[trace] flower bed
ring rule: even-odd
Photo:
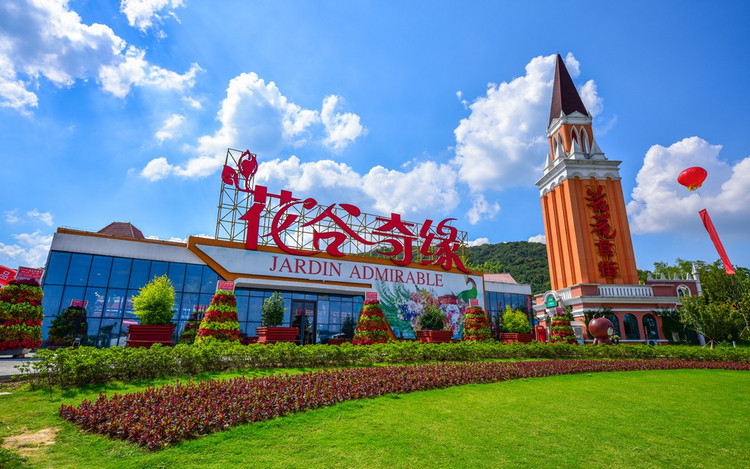
[[[177,442],[245,423],[267,420],[293,413],[332,405],[344,401],[443,388],[451,386],[578,373],[645,370],[694,369],[750,370],[750,363],[673,361],[667,360],[550,360],[532,362],[498,363],[479,362],[340,369],[248,379],[244,377],[223,381],[208,381],[181,383],[129,394],[108,397],[102,394],[95,402],[85,400],[77,407],[62,405],[59,410],[60,416],[90,431],[114,438],[125,439],[154,450]]]
[[[190,375],[203,372],[251,369],[255,368],[372,365],[380,363],[406,363],[495,359],[562,358],[638,358],[642,359],[663,358],[698,361],[750,362],[750,348],[721,348],[713,349],[694,346],[669,346],[621,345],[614,347],[581,346],[564,343],[554,344],[539,343],[503,345],[495,341],[467,341],[439,344],[420,344],[412,340],[358,347],[347,344],[335,347],[324,345],[297,346],[286,342],[265,346],[261,344],[242,345],[237,342],[216,342],[199,346],[179,344],[175,347],[127,348],[116,347],[99,349],[93,347],[67,348],[54,351],[42,349],[34,355],[38,360],[25,362],[21,367],[33,386],[39,387],[51,384],[66,387],[120,381]]]
[[[42,338],[41,329],[43,317],[42,301],[43,293],[37,281],[29,279],[14,279],[9,281],[7,285],[0,289],[0,351],[35,349],[42,345]]]

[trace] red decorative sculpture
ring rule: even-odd
[[[611,321],[604,317],[594,317],[588,324],[589,333],[594,337],[594,345],[604,344],[609,345],[614,345],[610,338],[614,333],[614,327]]]

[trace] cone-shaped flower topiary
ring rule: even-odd
[[[212,298],[211,302],[205,313],[198,330],[198,343],[210,337],[222,341],[236,341],[239,337],[239,327],[236,304],[236,298],[234,292],[230,291],[218,290]]]
[[[32,279],[14,279],[9,281],[7,285],[0,290],[0,350],[37,349],[42,343],[41,329],[43,317],[42,301],[43,293],[37,281]]]
[[[192,313],[185,326],[179,340],[179,343],[184,344],[192,344],[195,342],[197,334],[205,312],[198,304]]]
[[[46,343],[47,346],[68,346],[72,345],[75,338],[80,338],[83,344],[86,339],[88,326],[86,316],[86,309],[80,306],[71,306],[65,310],[54,318],[51,325]]]
[[[489,340],[491,337],[491,332],[486,314],[483,309],[478,306],[470,306],[466,311],[464,322],[463,340],[479,341],[484,340]]]
[[[353,345],[368,345],[376,343],[384,343],[388,341],[388,325],[378,300],[366,300],[362,307],[353,340]]]
[[[553,316],[551,323],[551,328],[549,342],[566,342],[572,344],[577,344],[577,339],[570,324],[570,317],[568,313],[558,313]]]

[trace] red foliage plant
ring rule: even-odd
[[[0,289],[0,350],[36,349],[42,345],[41,329],[43,317],[42,301],[43,297],[43,292],[37,281],[32,279],[14,279],[9,281],[7,285]]]
[[[246,423],[267,420],[293,413],[332,405],[344,401],[443,388],[451,386],[578,373],[678,369],[707,369],[750,370],[750,363],[716,362],[661,360],[557,360],[514,362],[473,362],[418,365],[335,369],[286,375],[179,383],[127,394],[108,397],[102,394],[94,401],[85,400],[77,407],[61,405],[59,415],[87,430],[115,438],[126,439],[153,450],[181,441]]]

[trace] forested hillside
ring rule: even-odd
[[[518,283],[530,284],[533,294],[544,292],[550,289],[550,282],[546,249],[545,244],[522,241],[482,245],[467,248],[470,268],[490,273],[506,272],[511,274]]]

